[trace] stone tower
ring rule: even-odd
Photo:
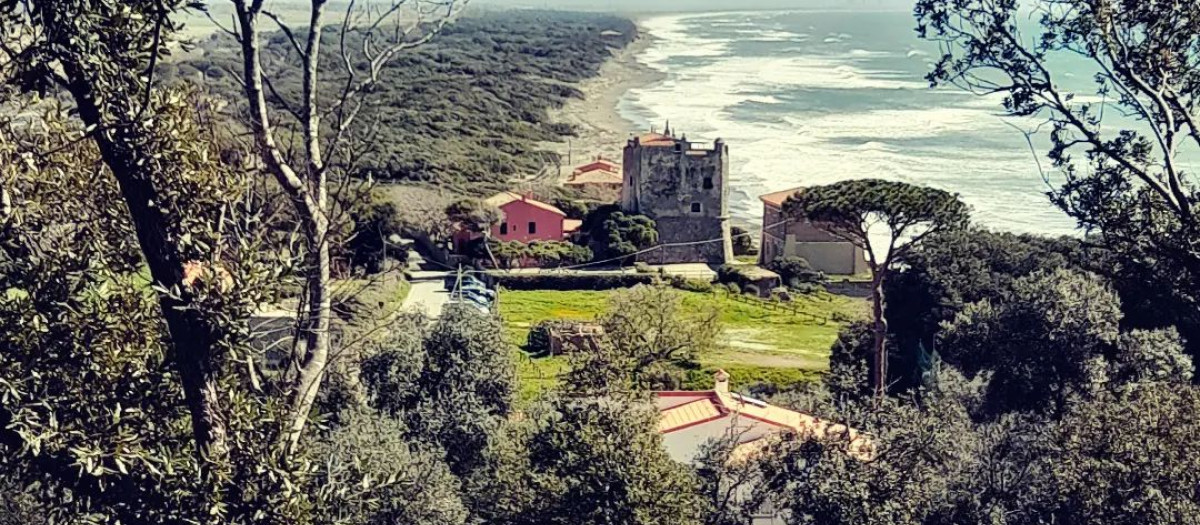
[[[691,144],[685,137],[675,138],[667,127],[664,134],[652,133],[630,139],[624,149],[623,168],[622,209],[628,213],[643,214],[655,220],[663,248],[640,256],[639,260],[654,264],[697,263],[724,264],[733,260],[729,221],[728,147],[718,138],[711,148]]]

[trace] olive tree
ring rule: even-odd
[[[180,46],[181,15],[204,4],[185,0],[15,0],[0,2],[0,78],[5,105],[17,104],[11,123],[28,127],[22,138],[3,141],[5,177],[0,186],[0,220],[5,226],[4,336],[3,381],[9,395],[0,400],[0,449],[16,456],[32,480],[44,483],[58,507],[123,523],[271,520],[300,523],[312,518],[313,501],[342,494],[341,490],[302,490],[314,473],[301,443],[330,360],[330,249],[337,213],[332,195],[349,181],[334,169],[357,151],[346,140],[382,65],[405,49],[429,40],[456,11],[457,2],[350,2],[338,35],[356,35],[365,59],[344,53],[341,97],[322,106],[316,85],[325,65],[319,60],[327,2],[312,0],[303,39],[259,1],[234,1],[244,59],[245,111],[256,144],[248,151],[221,143],[216,134],[238,130],[211,117],[219,102],[190,97],[186,90],[164,87],[155,78],[161,58]],[[247,342],[249,313],[278,297],[267,292],[284,277],[297,275],[304,283],[301,340],[285,374],[262,374]],[[268,18],[296,47],[305,67],[302,100],[294,105],[269,89],[259,43]],[[280,225],[265,226],[256,200],[264,189],[245,177],[263,170],[272,175],[298,217],[303,242],[293,251],[257,235]],[[300,130],[299,150],[278,134]],[[291,266],[292,253],[304,260],[300,269]],[[295,120],[280,125],[280,112]]]
[[[785,212],[791,221],[810,221],[814,226],[865,250],[872,277],[872,289],[874,348],[872,379],[871,383],[877,396],[883,396],[887,387],[887,322],[885,316],[884,284],[895,265],[930,235],[964,226],[969,219],[967,206],[954,195],[941,190],[898,182],[868,179],[847,181],[829,185],[806,188],[789,198],[785,205]]]
[[[1150,288],[1141,294],[1153,298],[1157,315],[1143,323],[1150,327],[1179,323],[1190,334],[1200,325],[1200,238],[1196,213],[1196,173],[1187,159],[1200,150],[1200,58],[1195,51],[1200,42],[1200,5],[1195,2],[1152,2],[1113,0],[1033,0],[1022,2],[984,0],[918,0],[915,11],[920,35],[940,45],[942,54],[928,77],[934,85],[955,85],[979,94],[1002,97],[1004,112],[1028,123],[1030,143],[1037,132],[1049,140],[1047,154],[1054,171],[1041,174],[1055,184],[1051,191],[1052,200],[1117,255],[1105,272],[1116,278],[1136,274],[1135,288]]]
[[[503,446],[507,460],[496,465],[481,491],[485,522],[513,525],[563,525],[579,523],[603,523],[645,525],[665,523],[695,525],[700,523],[704,502],[698,495],[697,479],[687,466],[676,462],[668,455],[657,429],[658,412],[648,400],[619,395],[608,397],[557,397],[539,402],[528,410],[524,419],[511,423],[509,440]]]
[[[712,347],[721,329],[718,310],[710,309],[694,311],[685,310],[682,293],[665,285],[640,285],[617,293],[611,297],[606,311],[598,320],[605,333],[603,340],[594,347],[578,349],[570,355],[571,367],[564,382],[576,391],[596,393],[634,389],[640,390],[677,388],[684,370],[695,367],[698,356]]]
[[[1033,411],[1061,411],[1071,395],[1090,394],[1098,388],[1157,382],[1187,383],[1192,378],[1192,361],[1184,352],[1177,332],[1173,329],[1121,332],[1121,304],[1115,292],[1098,276],[1060,269],[1053,271],[1039,271],[1016,280],[1006,294],[967,305],[953,320],[944,323],[939,346],[946,361],[972,377],[984,373],[989,377],[987,392],[988,410],[994,415],[1014,410]]]

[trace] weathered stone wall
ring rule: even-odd
[[[644,145],[636,138],[627,143],[624,154],[624,189],[622,193],[622,207],[629,212],[647,215],[656,221],[660,244],[667,245],[721,239],[717,242],[684,246],[668,246],[647,254],[641,259],[652,263],[677,263],[700,262],[722,264],[733,258],[728,221],[728,148],[719,139],[712,149],[695,148],[685,139],[669,139],[656,141],[653,145]]]

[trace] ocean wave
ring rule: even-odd
[[[732,211],[739,218],[756,220],[762,209],[756,195],[793,187],[830,183],[855,178],[882,178],[930,185],[961,194],[981,223],[1017,231],[1063,234],[1072,233],[1075,225],[1044,198],[1045,186],[1023,138],[1000,118],[998,98],[964,98],[959,91],[930,91],[924,81],[911,72],[865,68],[863,59],[890,56],[898,60],[928,56],[924,51],[865,39],[856,48],[839,54],[818,54],[801,46],[776,45],[776,56],[733,56],[729,39],[708,38],[689,31],[694,26],[685,15],[646,20],[644,27],[658,39],[642,59],[667,71],[667,82],[630,91],[621,103],[622,113],[636,118],[644,126],[670,120],[672,127],[697,142],[721,138],[731,146]],[[905,100],[905,107],[848,111],[793,103],[808,90],[828,90],[823,99],[885,96],[879,101]],[[758,29],[757,35],[798,35],[801,26],[778,28],[772,26]],[[807,34],[824,35],[838,43],[854,38],[847,33],[809,28]],[[673,67],[671,58],[706,56],[707,60],[688,67]],[[930,95],[889,95],[880,91],[909,90]],[[733,24],[740,19],[707,20]],[[755,32],[735,33],[753,39]],[[871,104],[849,104],[863,109]],[[872,47],[896,52],[871,51]],[[771,118],[754,118],[769,113]]]
[[[893,153],[899,152],[899,149],[883,142],[871,141],[851,147],[854,149],[860,151],[877,151]]]
[[[860,49],[853,49],[847,54],[851,57],[856,58],[873,58],[893,56],[892,53],[879,51],[872,51]]]

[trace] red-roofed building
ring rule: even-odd
[[[874,449],[868,437],[847,426],[822,420],[813,416],[771,405],[765,402],[729,391],[729,376],[723,369],[714,375],[714,389],[710,391],[668,391],[655,393],[655,400],[660,412],[659,431],[669,455],[678,462],[693,464],[705,443],[734,438],[737,444],[729,457],[728,462],[740,462],[759,454],[771,443],[771,438],[787,433],[828,438],[849,440],[847,449],[850,455],[861,460],[868,460],[874,455]],[[782,525],[787,523],[786,515],[776,510],[772,501],[768,500],[751,515],[750,525]],[[754,480],[738,480],[743,486],[735,487],[735,498],[749,498],[753,490]]]
[[[502,192],[485,200],[485,203],[500,209],[504,216],[501,222],[492,227],[491,238],[503,241],[531,242],[536,241],[562,241],[569,232],[565,224],[567,220],[565,212],[550,204],[533,199],[531,195],[511,192]]]
[[[513,192],[502,192],[483,200],[484,203],[500,210],[502,214],[502,220],[491,227],[489,238],[499,241],[527,243],[553,241],[566,241],[582,227],[582,220],[568,219],[562,210],[552,205],[535,199],[529,194],[521,194]],[[461,229],[453,235],[454,250],[462,255],[472,251],[472,246],[482,238],[484,234],[466,229]],[[531,258],[513,262],[516,266],[525,267],[534,266],[538,263]]]
[[[576,168],[564,185],[579,190],[592,197],[605,200],[618,198],[623,184],[623,176],[621,172],[621,166],[597,156],[594,161]]]
[[[858,275],[868,271],[864,249],[815,226],[807,220],[794,220],[783,213],[785,202],[804,188],[795,188],[760,196],[764,206],[760,254],[760,264],[766,265],[778,257],[801,257],[807,260],[812,268],[827,274],[844,275]]]
[[[660,412],[659,430],[669,454],[678,461],[688,463],[694,460],[701,446],[710,440],[737,436],[740,444],[745,445],[781,432],[827,436],[844,435],[849,439],[861,442],[851,448],[866,457],[869,453],[869,443],[855,431],[842,425],[828,422],[806,414],[771,405],[762,401],[729,391],[729,374],[720,370],[714,377],[714,389],[710,391],[667,391],[655,393],[655,399]]]
[[[597,156],[592,162],[576,167],[573,171],[572,175],[574,176],[595,171],[601,171],[613,173],[618,173],[621,169],[620,165],[614,163],[603,158],[604,157]]]

